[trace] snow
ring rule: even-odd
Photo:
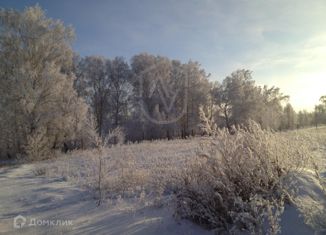
[[[99,207],[96,206],[96,202],[90,193],[84,190],[77,188],[70,184],[59,179],[48,179],[44,177],[36,176],[32,173],[34,167],[31,163],[17,167],[0,168],[0,183],[1,187],[0,198],[0,231],[4,234],[95,234],[110,234],[114,235],[127,234],[167,234],[165,235],[182,234],[213,234],[187,221],[176,221],[173,217],[173,212],[171,208],[167,207],[162,208],[148,207],[141,208],[137,205],[123,201],[109,204],[105,203]],[[13,228],[13,218],[18,215],[22,215],[29,219],[34,218],[42,220],[72,220],[73,226],[25,226],[20,229]]]
[[[70,162],[67,166],[67,160],[59,159],[52,161],[10,166],[0,168],[0,234],[107,234],[111,235],[130,234],[140,234],[151,235],[164,234],[168,235],[191,234],[208,234],[214,234],[186,220],[176,220],[173,216],[173,206],[166,203],[161,207],[146,204],[140,200],[117,199],[107,200],[97,208],[95,194],[73,181],[64,181],[64,178],[53,175],[49,176],[35,176],[35,169],[48,165],[50,168],[61,163],[73,171],[80,169],[81,177],[86,177],[83,166],[87,156],[79,158],[69,158]],[[314,208],[321,208],[322,212],[326,207],[326,198],[321,183],[316,178],[313,171],[309,169],[294,173],[290,183],[296,189],[297,199],[294,205],[287,205],[281,219],[282,235],[312,235],[323,234],[316,226],[313,230],[313,219],[317,212]],[[195,153],[196,142],[192,140],[178,143],[174,142],[163,143],[157,142],[129,146],[137,157],[136,167],[144,169],[150,166],[147,165],[141,166],[145,163],[151,163],[150,168],[156,164],[164,168],[169,167],[177,162],[181,165]],[[13,228],[13,219],[18,215],[23,215],[28,219],[35,218],[39,220],[70,220],[74,222],[72,226],[25,226],[20,229]],[[320,176],[325,177],[326,173],[325,168]],[[109,155],[115,155],[113,149]],[[170,160],[172,155],[174,161]],[[153,149],[157,150],[155,154]]]

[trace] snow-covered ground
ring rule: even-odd
[[[98,206],[96,196],[89,186],[94,186],[94,175],[91,174],[96,166],[96,159],[89,159],[89,153],[82,156],[65,156],[54,161],[34,163],[0,168],[0,234],[120,234],[167,234],[171,235],[184,234],[214,234],[186,220],[176,220],[173,216],[173,205],[168,204],[171,200],[167,199],[160,205],[145,202],[139,199],[113,197]],[[197,140],[170,141],[136,144],[109,150],[107,154],[110,161],[114,160],[114,156],[117,152],[132,153],[136,159],[129,160],[131,166],[147,177],[151,174],[158,174],[162,181],[170,174],[162,169],[172,168],[176,171],[186,164],[188,158],[194,156],[199,145]],[[320,183],[313,175],[313,171],[307,170],[295,175],[298,200],[297,206],[286,206],[281,222],[282,234],[307,235],[312,234],[323,234],[316,231],[304,223],[311,223],[310,218],[314,218],[318,207],[321,212],[325,211],[326,200],[324,192]],[[24,216],[27,220],[25,225],[21,228],[14,228],[14,218],[19,215]],[[46,173],[39,176],[34,173],[41,169],[46,169]],[[36,226],[28,226],[32,220],[36,221]],[[155,173],[151,171],[145,169],[155,169]],[[60,224],[53,225],[49,221]],[[124,167],[130,170],[130,165]],[[323,154],[318,157],[326,158]],[[325,173],[320,176],[325,178]],[[302,217],[305,212],[306,218]],[[88,179],[83,181],[82,177]],[[148,187],[146,182],[144,188]]]
[[[119,235],[124,234],[175,234],[212,234],[187,221],[177,221],[172,217],[173,213],[172,208],[143,207],[136,204],[123,201],[111,203],[105,203],[97,208],[96,202],[90,193],[84,190],[75,187],[61,180],[34,176],[33,171],[34,166],[30,164],[17,167],[12,167],[0,169],[0,183],[1,187],[0,196],[0,230],[1,234],[113,234]],[[66,226],[49,226],[45,224],[41,226],[28,226],[32,218],[38,220],[60,221],[71,220],[72,225]],[[19,229],[13,227],[14,218],[18,215],[26,217],[27,221],[26,225]]]

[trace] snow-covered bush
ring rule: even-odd
[[[217,128],[217,127],[216,123],[215,123],[213,118],[208,116],[205,112],[204,108],[203,107],[199,107],[199,117],[200,121],[199,125],[198,125],[200,129],[202,134],[205,135],[211,135],[216,132]]]
[[[125,132],[122,127],[118,127],[109,132],[107,137],[106,138],[107,140],[107,144],[111,145],[116,144],[123,144],[125,141]]]
[[[291,194],[283,184],[283,179],[292,171],[296,171],[309,164],[309,152],[301,140],[293,135],[286,136],[281,133],[275,133],[261,129],[259,125],[250,121],[245,128],[234,128],[233,135],[226,129],[218,131],[210,143],[202,146],[202,151],[193,163],[192,167],[185,170],[182,177],[182,181],[176,195],[176,215],[182,218],[187,218],[210,229],[223,230],[233,234],[244,230],[254,234],[276,234],[279,229],[278,221],[283,209],[284,202],[291,201]]]
[[[27,142],[25,146],[25,150],[29,160],[40,160],[46,158],[48,158],[51,154],[52,156],[50,144],[47,136],[46,131],[44,128],[40,128],[40,129],[36,131],[32,134],[27,137]]]

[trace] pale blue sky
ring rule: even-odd
[[[291,96],[291,102],[296,109],[312,109],[321,95],[326,94],[326,0],[309,1],[305,0],[272,0],[268,1],[258,0],[167,0],[163,1],[155,0],[134,0],[106,1],[66,0],[44,1],[0,0],[0,6],[20,9],[38,3],[46,12],[48,16],[60,19],[74,27],[76,32],[76,39],[73,47],[80,55],[102,55],[107,57],[122,56],[128,59],[135,54],[142,52],[162,55],[181,60],[185,62],[190,59],[199,61],[208,73],[212,74],[211,79],[220,81],[234,70],[242,68],[253,70],[253,76],[258,84],[274,85],[280,87],[283,92]]]

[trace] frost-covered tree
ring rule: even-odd
[[[284,95],[281,93],[279,88],[275,87],[268,88],[267,86],[264,86],[262,90],[262,99],[261,97],[262,102],[261,104],[262,106],[260,110],[259,119],[255,120],[264,128],[270,128],[274,130],[276,130],[280,128],[283,111],[283,105],[282,107],[283,102],[288,101],[288,96]]]
[[[206,105],[209,93],[210,85],[204,70],[200,66],[197,62],[189,62],[184,64],[176,60],[171,60],[165,57],[149,55],[150,54],[139,54],[132,58],[131,66],[133,75],[132,82],[134,94],[134,102],[135,108],[134,110],[137,115],[139,123],[137,127],[142,129],[143,138],[171,138],[174,136],[180,136],[185,137],[191,134],[194,135],[200,133],[198,125],[200,121],[198,110],[199,105]]]
[[[223,83],[215,88],[215,92],[214,97],[216,102],[220,109],[221,114],[225,121],[225,125],[229,130],[233,124],[240,124],[249,119],[254,119],[259,107],[258,102],[260,102],[258,98],[259,90],[255,85],[253,80],[251,76],[251,72],[247,70],[237,70],[223,80]]]
[[[153,68],[155,65],[155,56],[144,53],[133,56],[131,60],[131,68],[132,74],[131,76],[132,94],[131,102],[133,107],[130,120],[127,125],[128,134],[130,138],[134,140],[147,139],[149,138],[149,128],[148,121],[144,115],[142,108],[143,101],[144,103],[149,106],[149,103],[144,97],[148,96],[150,83],[151,79],[150,68]]]
[[[115,128],[119,126],[123,125],[128,118],[129,114],[128,107],[130,107],[130,99],[131,91],[130,78],[131,74],[129,66],[127,62],[121,57],[117,57],[111,61],[107,61],[107,68],[109,91],[108,97],[109,109],[109,115],[111,126]]]
[[[176,109],[174,93],[178,80],[172,75],[172,63],[168,58],[146,54],[140,54],[133,57],[131,61],[132,75],[132,79],[131,83],[133,88],[133,103],[134,107],[133,112],[133,116],[137,118],[132,120],[134,126],[142,133],[141,138],[149,139],[170,137],[170,125],[165,123],[178,113]],[[169,102],[173,102],[171,107]]]
[[[316,128],[317,128],[320,123],[321,125],[323,113],[324,112],[323,107],[322,105],[315,105],[314,116],[314,121]]]
[[[301,127],[312,126],[314,123],[314,114],[310,112],[308,112],[305,110],[301,111],[299,111],[297,117],[298,123],[298,127],[303,128]]]
[[[209,117],[208,113],[207,115],[203,107],[199,107],[199,112],[200,122],[199,127],[203,135],[210,135],[214,134],[217,130],[217,125],[211,117]]]
[[[297,121],[296,120],[296,113],[293,108],[291,104],[288,103],[284,108],[283,112],[281,125],[281,129],[292,129],[296,128]]]
[[[322,96],[320,97],[320,101],[326,108],[326,96]]]
[[[197,62],[190,61],[184,65],[184,69],[186,76],[186,83],[184,87],[186,96],[186,108],[184,117],[181,121],[182,131],[182,136],[185,137],[189,135],[194,135],[198,133],[198,124],[200,123],[200,119],[198,109],[201,106],[207,106],[209,99],[210,88],[210,84],[208,80],[208,76],[205,71],[205,70],[201,68],[200,64]]]
[[[326,124],[326,96],[322,96],[320,99],[320,103],[319,104],[315,106],[314,117],[315,126],[317,127],[319,123],[320,124]]]
[[[212,93],[212,98],[219,110],[219,117],[224,119],[226,127],[230,130],[232,125],[237,125],[246,123],[249,120],[253,120],[260,124],[262,127],[266,128],[279,129],[280,121],[283,111],[282,106],[282,102],[288,98],[282,94],[279,89],[274,87],[268,88],[267,86],[261,87],[256,85],[251,75],[251,71],[247,70],[237,70],[223,80],[222,84],[216,83],[213,88]]]
[[[76,59],[75,63],[76,63],[75,67],[77,78],[75,86],[80,96],[82,96],[90,106],[94,117],[96,121],[96,128],[99,135],[103,137],[108,129],[109,101],[109,91],[110,81],[107,66],[110,63],[109,60],[99,56],[89,56],[80,59]]]
[[[315,105],[315,108],[313,114],[312,112],[313,118],[313,122],[316,127],[318,127],[319,124],[326,124],[326,96],[321,96],[319,100],[320,102],[319,104]]]
[[[225,124],[224,126],[228,128],[230,131],[231,127],[231,114],[232,116],[231,109],[231,101],[226,91],[222,85],[217,82],[214,85],[213,89],[211,94],[213,101],[218,108],[218,115],[220,118],[220,119],[224,120]]]
[[[47,18],[40,7],[36,6],[27,8],[22,12],[0,9],[0,111],[1,115],[0,124],[0,148],[3,155],[12,156],[19,154],[26,154],[35,155],[29,157],[44,157],[48,154],[50,149],[59,148],[65,142],[73,140],[82,127],[87,109],[82,99],[78,98],[73,86],[74,76],[71,72],[72,58],[73,54],[71,44],[74,34],[70,27],[65,27],[61,21]]]

